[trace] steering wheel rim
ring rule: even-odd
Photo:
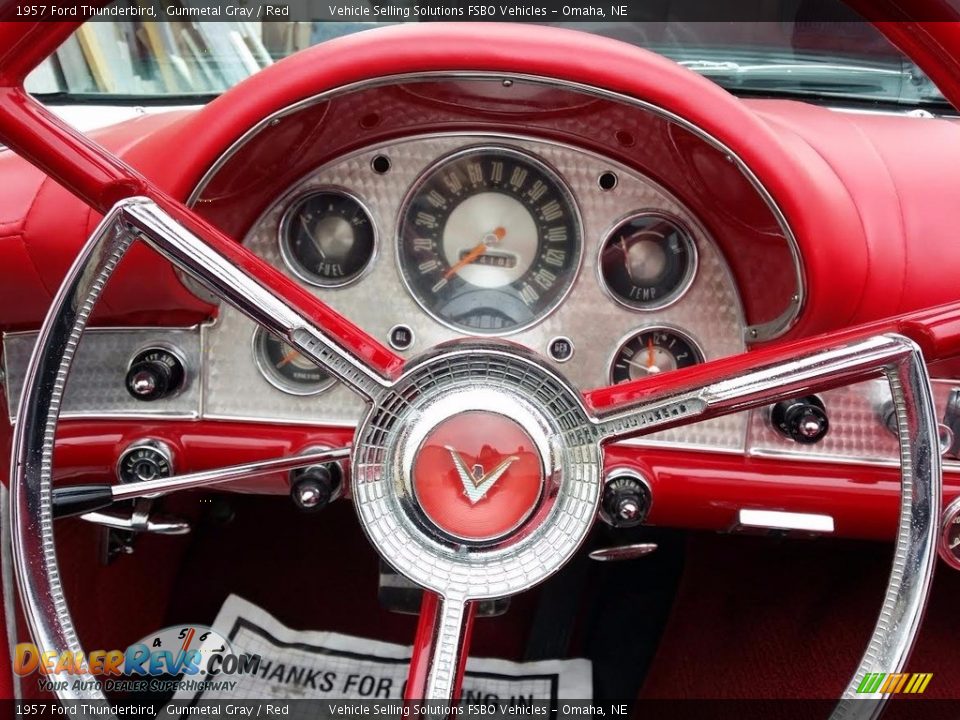
[[[583,463],[586,492],[578,501],[578,510],[592,512],[589,521],[578,524],[570,533],[569,547],[531,581],[511,586],[512,592],[534,585],[560,567],[576,549],[591,526],[599,496],[599,474],[602,444],[669,426],[762,405],[802,390],[851,382],[870,374],[884,373],[891,384],[901,440],[901,506],[893,569],[878,621],[866,651],[837,708],[835,717],[873,717],[882,710],[883,702],[853,703],[861,679],[869,672],[896,672],[904,666],[919,627],[934,567],[941,475],[932,393],[920,349],[905,336],[846,333],[777,350],[751,353],[754,370],[731,372],[736,363],[720,360],[690,372],[679,371],[671,381],[641,381],[577,396],[575,413],[583,413],[576,430],[598,451]],[[369,398],[373,412],[383,408],[382,399],[404,383],[402,378],[381,375],[359,360],[351,364],[303,327],[277,327],[276,318],[260,316],[262,298],[243,298],[243,291],[258,287],[288,310],[285,304],[261,285],[245,285],[235,277],[220,278],[217,273],[233,269],[249,281],[244,268],[220,265],[228,259],[199,251],[208,246],[148,198],[133,198],[119,202],[101,223],[78,256],[52,304],[30,362],[15,433],[11,504],[15,570],[28,623],[40,650],[81,651],[59,579],[51,513],[52,457],[60,402],[78,342],[103,287],[131,243],[139,237],[198,278],[256,320],[301,347]],[[469,600],[483,593],[447,593],[438,605],[437,621],[428,637],[429,657],[413,660],[427,666],[426,696],[448,699],[456,694],[457,674],[462,665]],[[66,700],[104,700],[95,683],[80,683],[59,693]],[[536,368],[536,361],[514,350],[495,348],[482,351],[512,358]],[[371,524],[364,519],[364,509],[371,505],[357,492],[358,513],[369,536]],[[355,455],[369,446],[362,441],[365,424],[358,431]],[[560,391],[571,391],[560,379]],[[201,270],[200,261],[213,263]]]

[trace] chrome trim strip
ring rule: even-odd
[[[358,90],[411,81],[435,81],[443,79],[467,79],[488,80],[492,78],[535,83],[572,90],[595,97],[613,100],[642,109],[678,124],[729,157],[760,195],[773,214],[784,234],[793,262],[796,285],[796,294],[781,316],[768,322],[746,328],[745,339],[750,342],[760,342],[774,339],[786,333],[796,322],[806,300],[806,278],[797,240],[783,212],[771,194],[740,156],[722,142],[692,122],[652,103],[623,94],[584,84],[527,74],[477,71],[438,71],[421,73],[404,73],[356,82],[327,90],[287,106],[267,116],[245,132],[219,156],[203,175],[185,202],[190,208],[196,204],[207,185],[228,160],[253,137],[286,116],[339,95]]]
[[[78,255],[53,301],[50,311],[41,329],[28,370],[14,434],[11,487],[11,523],[13,552],[21,602],[33,640],[41,651],[82,652],[61,585],[54,540],[51,495],[54,440],[66,379],[82,333],[103,287],[133,240],[122,220],[126,209],[147,201],[137,198],[120,202],[105,216]],[[97,682],[88,672],[74,676],[83,682],[70,685],[58,695],[65,700],[105,700]]]

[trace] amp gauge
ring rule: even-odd
[[[299,198],[285,212],[280,224],[280,250],[285,263],[296,276],[313,285],[332,288],[345,285],[359,278],[371,264],[375,249],[375,229],[371,217],[359,200],[341,190],[328,190],[308,194]]]
[[[277,338],[262,328],[257,328],[253,336],[253,347],[254,357],[257,367],[265,379],[276,388],[291,395],[311,395],[319,393],[331,387],[337,381],[328,372],[285,342]]]
[[[598,264],[602,286],[618,303],[635,310],[650,310],[662,308],[676,301],[690,285],[695,274],[697,262],[696,246],[689,233],[677,220],[660,213],[641,213],[628,218],[618,224],[602,245]]]
[[[612,383],[620,383],[643,378],[651,375],[683,368],[703,362],[704,358],[702,351],[691,337],[672,328],[658,327],[644,330],[630,336],[621,343],[612,361],[610,371],[610,379]]]

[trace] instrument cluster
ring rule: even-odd
[[[680,202],[650,177],[600,156],[563,144],[510,136],[444,134],[405,139],[359,151],[320,167],[288,189],[256,222],[244,240],[246,246],[306,286],[322,300],[401,353],[409,357],[445,341],[464,336],[502,337],[529,347],[556,364],[571,381],[585,389],[673,370],[744,350],[744,324],[739,296],[727,264],[707,232]],[[226,305],[208,332],[205,416],[354,424],[361,410],[358,400],[286,345],[258,329]],[[743,447],[743,420],[720,420],[722,428],[695,431],[695,445]],[[253,358],[236,351],[243,346],[252,348]],[[681,443],[685,431],[668,431]]]

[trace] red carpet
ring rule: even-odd
[[[376,598],[378,562],[357,523],[352,507],[343,501],[317,515],[295,514],[286,498],[236,497],[237,519],[225,527],[204,526],[188,539],[143,537],[137,553],[103,569],[96,564],[94,528],[74,520],[58,526],[64,581],[82,640],[86,647],[120,647],[165,624],[212,621],[227,594],[233,591],[263,607],[292,628],[325,629],[406,644],[412,641],[416,619],[383,611]],[[860,657],[877,614],[890,563],[891,546],[867,542],[782,540],[697,533],[691,536],[680,589],[654,664],[641,691],[641,698],[835,698],[845,686]],[[955,644],[960,634],[960,573],[939,566],[931,604],[917,650],[907,670],[934,673],[924,698],[960,698],[960,657]],[[474,632],[473,655],[521,659],[537,598],[536,590],[514,599],[510,610],[504,617],[479,620]]]
[[[701,534],[691,537],[684,576],[657,658],[642,690],[642,698],[836,698],[845,687],[860,658],[877,617],[890,566],[892,546],[868,542],[792,540]],[[956,611],[960,588],[960,574],[940,563],[926,620],[908,671],[935,673],[924,698],[960,698],[960,656],[954,643],[960,635],[960,614]]]

